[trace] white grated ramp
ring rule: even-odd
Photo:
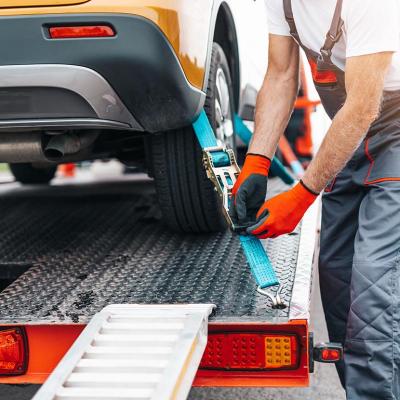
[[[181,400],[187,397],[207,343],[207,334],[208,318],[215,306],[210,304],[190,305],[111,305],[95,315],[71,348],[32,400],[98,400],[102,399],[113,400]]]

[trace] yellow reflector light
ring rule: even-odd
[[[269,335],[265,337],[265,367],[269,369],[278,369],[282,368],[289,367],[297,362],[296,357],[297,349],[296,338],[293,336],[273,335]]]

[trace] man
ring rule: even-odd
[[[344,362],[336,367],[349,400],[400,400],[400,52],[400,0],[266,0],[270,26],[269,67],[258,99],[255,132],[243,169],[234,189],[234,204],[231,211],[241,226],[257,219],[247,231],[261,238],[273,238],[293,231],[307,210],[324,188],[320,258],[320,275],[322,298],[331,341],[344,343],[345,352]],[[290,117],[299,87],[299,47],[305,51],[312,67],[315,83],[325,109],[333,120],[320,149],[300,183],[287,192],[265,201],[270,162]]]

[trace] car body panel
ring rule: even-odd
[[[1,4],[0,3],[0,8],[19,7],[28,7],[47,6],[70,5],[74,5],[82,3],[89,1],[90,0],[3,0]]]
[[[260,0],[231,0],[227,1],[215,0],[143,0],[92,0],[76,5],[62,6],[54,6],[59,3],[77,3],[78,0],[13,0],[8,0],[7,4],[27,4],[52,3],[53,6],[31,7],[0,8],[0,16],[41,15],[64,14],[94,14],[98,13],[129,14],[141,16],[150,20],[156,24],[165,35],[173,48],[188,80],[195,87],[202,90],[206,90],[207,74],[207,64],[211,49],[211,44],[217,15],[222,3],[227,4],[233,14],[238,40],[241,76],[241,93],[250,85],[256,90],[260,87],[267,64],[267,33],[266,14],[264,2]]]
[[[203,92],[189,83],[170,43],[159,27],[149,19],[135,15],[111,13],[113,14],[61,14],[0,17],[0,51],[2,55],[0,66],[9,66],[8,71],[14,69],[13,76],[23,67],[29,69],[36,65],[63,65],[53,77],[42,77],[38,80],[38,75],[33,75],[25,94],[29,98],[26,105],[20,103],[17,98],[10,97],[7,106],[7,92],[21,86],[13,78],[13,87],[9,87],[10,73],[0,75],[0,95],[3,99],[3,105],[14,112],[14,119],[18,121],[24,120],[27,112],[32,112],[40,100],[30,93],[33,87],[42,87],[45,78],[47,87],[65,86],[66,79],[65,72],[73,66],[83,67],[90,70],[93,77],[99,75],[104,78],[142,128],[137,130],[134,124],[130,124],[130,129],[148,132],[158,132],[185,127],[191,124],[203,108],[205,96]],[[96,38],[62,39],[50,40],[47,27],[53,25],[64,26],[72,22],[77,25],[106,23],[114,27],[118,34],[112,37]],[[87,83],[82,74],[69,74],[68,80],[75,79],[70,87],[86,87]],[[4,115],[4,107],[0,111],[0,124],[6,130],[14,125]],[[74,91],[85,99],[88,104],[92,103],[89,93],[78,89]],[[105,93],[98,85],[93,85],[91,95]],[[13,31],[13,46],[9,45],[9,33]],[[126,117],[118,118],[117,122],[126,123]],[[140,37],[139,41],[132,41],[131,37]],[[52,118],[52,115],[42,115],[41,118]],[[100,120],[105,117],[97,113]],[[67,109],[60,104],[60,110]],[[110,97],[105,100],[114,101]],[[46,102],[52,102],[50,97]],[[69,112],[68,118],[72,118]]]
[[[112,0],[92,0],[85,3],[73,6],[60,6],[17,8],[8,8],[0,9],[0,16],[41,15],[61,14],[65,15],[72,14],[128,14],[140,16],[148,19],[157,25],[166,36],[174,50],[183,68],[187,78],[192,85],[199,89],[203,89],[204,78],[206,66],[211,16],[213,8],[213,0],[193,0],[189,1],[183,0]]]

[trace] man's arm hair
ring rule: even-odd
[[[255,132],[249,148],[249,153],[262,154],[272,159],[275,153],[280,137],[286,128],[292,112],[298,94],[299,82],[299,47],[291,37],[276,35],[271,34],[269,42],[269,63],[267,72],[261,89],[258,96],[255,119]]]
[[[346,84],[347,98],[345,104],[335,117],[329,130],[316,156],[309,166],[303,179],[304,184],[310,189],[317,193],[321,192],[327,184],[331,180],[341,171],[357,149],[366,135],[371,125],[379,115],[386,74],[391,64],[393,52],[383,52],[374,54],[347,58],[346,66]]]

